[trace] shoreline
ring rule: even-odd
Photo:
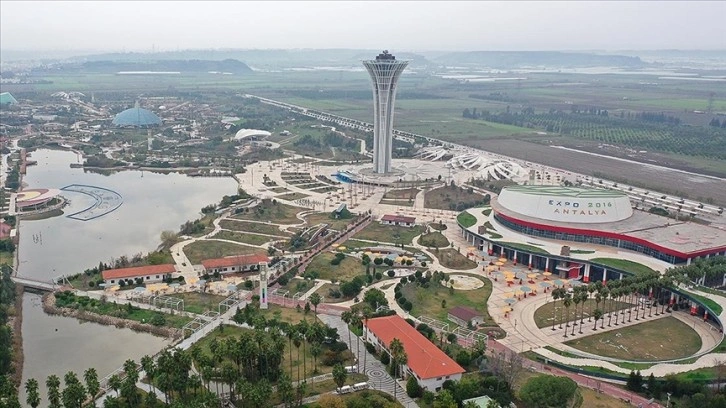
[[[24,356],[22,332],[22,326],[23,318],[22,314],[23,308],[23,297],[25,292],[23,285],[15,285],[15,291],[16,295],[15,302],[15,315],[12,322],[12,331],[13,335],[12,342],[13,351],[12,356],[12,366],[13,368],[11,376],[12,381],[16,388],[20,388],[22,385],[24,362]]]
[[[128,328],[136,332],[148,333],[158,337],[162,337],[172,341],[176,341],[182,337],[181,330],[173,328],[142,323],[136,321],[109,316],[86,311],[80,311],[76,309],[60,307],[56,307],[56,299],[54,293],[48,293],[42,296],[42,307],[44,312],[49,315],[54,315],[74,318],[79,320],[91,322],[109,326],[114,326],[117,328]]]

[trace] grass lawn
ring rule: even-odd
[[[411,244],[414,237],[420,235],[423,231],[425,227],[418,225],[411,227],[384,225],[377,222],[373,222],[353,236],[356,238],[378,242],[406,244]]]
[[[294,278],[289,280],[289,281],[285,286],[280,286],[279,290],[284,291],[289,291],[288,297],[292,297],[295,293],[300,292],[305,292],[309,290],[314,286],[314,282],[312,281],[300,278]]]
[[[271,224],[257,223],[240,221],[233,219],[228,219],[220,221],[221,228],[234,231],[243,232],[248,232],[271,235],[282,236],[289,236],[290,234],[279,229],[277,225]]]
[[[507,242],[501,241],[497,243],[504,245],[506,245],[512,248],[532,253],[549,254],[549,252],[543,249],[533,245],[517,243],[513,242]]]
[[[283,360],[280,366],[283,371],[291,373],[292,381],[313,376],[313,358],[310,352],[310,345],[306,344],[298,349],[294,345],[290,346],[290,342],[286,340],[283,355]],[[197,343],[201,349],[201,351],[209,356],[212,356],[209,346],[214,337],[219,341],[231,337],[239,337],[243,332],[251,330],[234,326],[228,326],[224,325],[222,330],[215,330],[203,338]],[[321,362],[322,353],[318,358],[318,366],[319,374],[323,374],[332,372],[332,367],[323,366]],[[349,359],[343,364],[348,365],[352,365],[352,354],[349,354]],[[326,350],[325,345],[322,349]],[[292,359],[289,358],[292,354]]]
[[[218,304],[227,297],[205,293],[194,292],[174,294],[173,297],[185,300],[184,301],[184,309],[188,312],[199,314],[203,314],[207,310],[218,311]]]
[[[304,198],[309,197],[309,195],[297,192],[293,192],[291,193],[290,193],[278,196],[276,198],[292,201]]]
[[[459,224],[466,228],[470,227],[476,224],[477,220],[475,216],[467,212],[462,212],[457,216],[457,220]]]
[[[201,241],[197,241],[187,245],[184,248],[184,252],[192,264],[199,264],[202,260],[237,255],[242,255],[265,252],[258,248],[256,248],[224,242],[211,240],[203,240]]]
[[[268,304],[268,309],[264,310],[260,309],[260,313],[268,320],[275,318],[279,321],[294,324],[304,320],[311,324],[316,319],[316,314],[312,311],[305,315],[304,311],[299,312],[293,308],[287,308],[273,304]]]
[[[384,194],[383,199],[389,199],[393,200],[398,199],[414,199],[416,195],[421,191],[415,188],[409,188],[403,189],[390,190]]]
[[[211,238],[229,240],[258,246],[270,241],[277,239],[275,238],[263,235],[258,235],[250,233],[243,233],[224,230],[221,230]]]
[[[429,223],[428,225],[431,229],[439,231],[443,231],[447,229],[448,228],[446,224],[440,223]]]
[[[355,276],[365,275],[365,266],[361,264],[361,260],[347,255],[338,266],[334,265],[330,263],[335,257],[333,253],[325,252],[314,257],[305,270],[317,272],[318,278],[323,279],[342,281],[351,281]]]
[[[565,309],[561,300],[557,300],[556,305],[551,300],[551,295],[548,294],[550,301],[537,309],[534,314],[534,319],[537,327],[542,328],[551,327],[553,322],[553,313],[556,313],[556,321],[558,325]],[[581,309],[584,310],[585,320],[590,314],[591,307],[593,312],[597,306],[597,302],[593,299],[589,299],[583,303],[578,304],[578,310],[577,315],[579,319]],[[633,305],[625,302],[613,302],[613,310],[623,310]],[[569,311],[570,317],[565,319],[567,321],[575,320],[574,302],[572,304]],[[600,302],[600,309],[605,313],[610,307],[609,299],[606,306],[605,301]],[[606,325],[609,319],[607,312],[605,315]],[[602,322],[598,323],[599,328]],[[618,319],[622,319],[621,315]]]
[[[466,203],[470,204],[463,208],[472,207],[483,204],[484,196],[474,192],[468,192],[467,189],[457,187],[457,186],[445,186],[425,192],[424,203],[425,208],[449,210],[455,210],[457,205],[460,203]]]
[[[701,348],[701,340],[697,333],[689,326],[674,317],[668,317],[664,318],[624,328],[590,336],[564,343],[574,348],[598,355],[609,357],[642,361],[654,361],[689,357]]]
[[[484,286],[478,289],[472,290],[452,290],[437,283],[431,282],[429,288],[424,288],[413,283],[409,283],[404,286],[402,290],[403,296],[413,304],[413,308],[409,314],[417,316],[424,315],[435,318],[440,320],[447,321],[448,310],[456,306],[465,306],[479,311],[483,313],[486,326],[497,326],[489,315],[487,307],[487,300],[491,293],[492,289],[491,283],[487,280],[483,280]],[[442,307],[442,300],[446,300],[446,307]]]
[[[344,230],[349,224],[355,220],[355,218],[341,219],[336,219],[331,217],[329,213],[315,213],[308,215],[304,218],[310,226],[316,225],[322,223],[328,224],[330,228],[335,230],[340,231]]]
[[[272,201],[265,201],[248,212],[236,214],[232,218],[243,220],[268,221],[273,220],[277,224],[297,224],[301,222],[295,215],[308,209],[305,208],[297,207],[280,203],[273,204]]]
[[[597,263],[614,268],[637,275],[651,273],[657,273],[649,267],[639,263],[627,260],[622,259],[608,258],[594,258],[589,261]]]
[[[449,246],[449,241],[444,235],[439,232],[432,232],[427,234],[421,235],[418,241],[419,244],[428,247],[443,248]]]
[[[705,297],[694,293],[689,291],[688,294],[709,308],[719,317],[723,311],[723,309],[721,305],[711,299]]]
[[[448,248],[444,249],[432,251],[442,265],[448,268],[459,270],[468,270],[476,267],[477,263],[461,254],[456,250],[452,248]]]
[[[324,303],[338,303],[346,301],[353,299],[353,297],[345,297],[341,295],[338,299],[331,296],[330,290],[339,290],[339,284],[332,284],[326,283],[319,288],[315,293],[319,294],[320,296],[324,298]]]

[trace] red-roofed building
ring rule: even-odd
[[[260,263],[269,263],[270,260],[268,256],[264,254],[252,254],[248,255],[242,255],[220,258],[203,260],[202,265],[205,272],[210,274],[217,273],[224,273],[247,272],[257,270]]]
[[[396,215],[386,214],[381,219],[381,223],[385,225],[390,225],[411,227],[415,225],[416,221],[416,217],[412,217]]]
[[[459,381],[465,370],[397,314],[370,319],[363,324],[364,338],[379,350],[383,350],[389,353],[389,346],[393,339],[401,340],[409,362],[404,366],[404,373],[409,373],[416,378],[420,386],[427,390],[434,392],[440,391],[443,382],[448,380]]]
[[[122,280],[126,284],[142,284],[159,282],[166,278],[170,278],[172,273],[177,272],[174,264],[163,264],[161,265],[152,265],[136,267],[104,270],[102,276],[106,285],[109,286],[118,285]]]

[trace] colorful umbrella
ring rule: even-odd
[[[502,310],[504,313],[508,313],[512,311],[514,309],[510,308],[512,307],[506,306],[502,308]]]
[[[565,283],[562,280],[558,279],[556,280],[554,280],[553,283],[554,285],[559,287],[560,286],[564,286]]]
[[[528,286],[521,286],[520,289],[522,292],[527,293],[532,291],[532,289]]]
[[[504,302],[510,305],[511,305],[517,302],[517,300],[513,298],[508,298],[504,299]]]
[[[546,288],[547,287],[549,287],[553,285],[549,282],[540,282],[539,285]]]
[[[499,258],[498,261],[503,263],[507,262],[507,258],[501,257],[503,258]]]

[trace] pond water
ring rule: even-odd
[[[85,221],[68,218],[64,215],[40,220],[21,221],[20,233],[18,274],[23,277],[46,280],[65,274],[71,275],[123,255],[131,256],[139,252],[146,253],[156,248],[160,242],[160,233],[164,230],[178,231],[180,225],[187,220],[199,218],[202,206],[220,201],[222,196],[236,194],[237,182],[230,178],[193,178],[178,174],[161,174],[137,171],[122,171],[108,176],[68,167],[78,160],[75,153],[45,149],[33,152],[31,158],[39,164],[29,167],[23,180],[28,188],[61,188],[73,184],[82,184],[105,188],[119,193],[123,198],[123,204],[117,210],[96,219]],[[61,195],[70,200],[71,204],[64,208],[65,214],[71,214],[82,210],[92,205],[95,200],[84,194],[62,190]]]
[[[39,220],[24,220],[20,223],[18,276],[46,280],[65,274],[73,274],[120,256],[148,252],[158,247],[161,230],[178,231],[180,225],[187,220],[198,218],[202,207],[220,201],[222,196],[236,193],[237,182],[230,178],[192,178],[179,174],[159,174],[137,171],[126,171],[107,175],[85,172],[81,169],[70,168],[78,159],[74,152],[43,149],[32,153],[32,159],[39,163],[28,168],[24,181],[26,188],[61,188],[73,184],[81,184],[105,188],[119,193],[123,198],[123,204],[115,211],[90,221],[72,219],[65,216],[91,206],[95,201],[85,194],[63,191],[62,195],[71,201],[70,206],[64,207],[65,215]],[[143,355],[157,353],[169,342],[151,335],[92,323],[84,323],[72,318],[45,315],[41,308],[39,295],[26,294],[23,299],[23,321],[22,330],[24,354],[23,384],[27,378],[37,378],[42,395],[45,400],[45,379],[52,373],[62,378],[67,371],[75,371],[80,377],[86,368],[95,367],[101,378],[109,374],[127,359],[139,360]],[[26,398],[21,386],[21,402]]]

